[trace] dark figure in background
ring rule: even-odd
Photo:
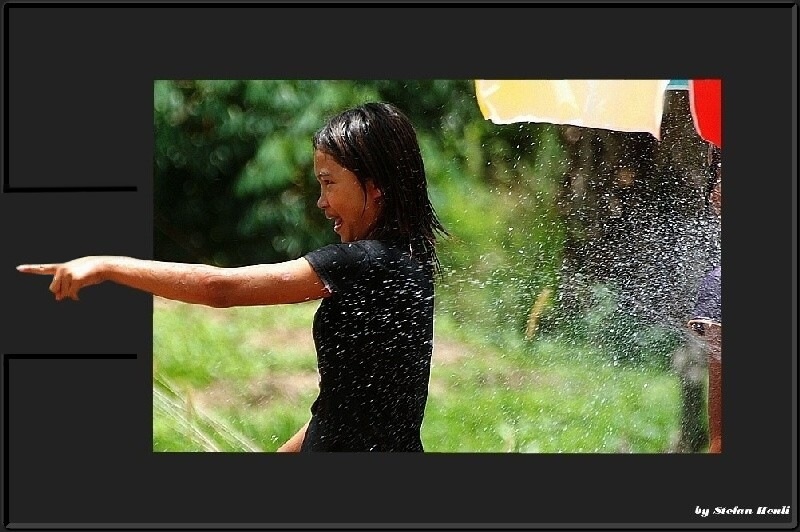
[[[708,273],[700,283],[697,294],[696,302],[692,317],[688,322],[693,332],[702,339],[708,364],[708,401],[709,453],[721,453],[722,443],[721,350],[721,335],[722,331],[721,264]],[[721,150],[710,144],[709,153],[709,185],[707,191],[707,201],[717,215],[721,216],[722,190]]]
[[[331,118],[313,137],[314,169],[321,190],[317,204],[342,241],[310,252],[298,260],[225,269],[201,264],[172,263],[113,256],[89,256],[58,264],[20,265],[18,271],[53,276],[50,288],[57,300],[78,299],[78,290],[107,280],[170,299],[216,307],[285,304],[322,299],[312,324],[320,377],[318,397],[311,407],[311,419],[278,451],[423,451],[420,432],[427,399],[433,338],[434,275],[440,270],[436,252],[437,234],[447,235],[428,198],[426,176],[416,133],[406,116],[391,104],[367,103]]]

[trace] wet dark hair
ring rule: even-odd
[[[347,110],[331,118],[313,137],[313,148],[327,154],[340,165],[355,174],[362,187],[370,180],[381,191],[383,206],[376,225],[368,238],[393,240],[410,251],[413,257],[430,266],[434,272],[441,272],[441,266],[436,253],[437,234],[444,236],[448,234],[439,220],[428,197],[426,173],[415,130],[407,116],[392,104],[371,102]]]

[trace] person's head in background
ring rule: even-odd
[[[717,215],[721,215],[722,193],[721,149],[713,144],[709,143],[708,160],[708,171],[706,191],[706,202],[714,211]]]
[[[365,103],[334,116],[312,137],[315,154],[315,171],[319,180],[319,166],[324,166],[344,176],[354,177],[361,192],[356,198],[337,204],[337,197],[327,197],[324,182],[320,181],[323,188],[318,205],[330,217],[334,218],[335,230],[345,242],[367,238],[394,240],[405,249],[409,249],[416,259],[438,270],[439,264],[435,248],[437,238],[436,233],[447,234],[437,216],[428,196],[426,174],[415,130],[406,115],[393,105],[386,103]],[[336,192],[335,185],[330,190],[331,195]]]

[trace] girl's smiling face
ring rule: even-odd
[[[324,211],[326,218],[333,220],[334,230],[340,237],[342,242],[349,242],[366,238],[375,226],[381,209],[381,192],[370,179],[362,186],[355,174],[338,164],[331,155],[316,149],[314,156],[314,173],[320,185],[320,196],[316,205]]]

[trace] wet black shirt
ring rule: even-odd
[[[423,451],[420,432],[427,398],[433,335],[433,281],[431,271],[410,257],[409,253],[382,241],[367,240],[326,246],[305,256],[332,294],[320,303],[314,319],[313,334],[317,352],[321,391],[311,408],[312,416],[302,447],[302,451]]]

